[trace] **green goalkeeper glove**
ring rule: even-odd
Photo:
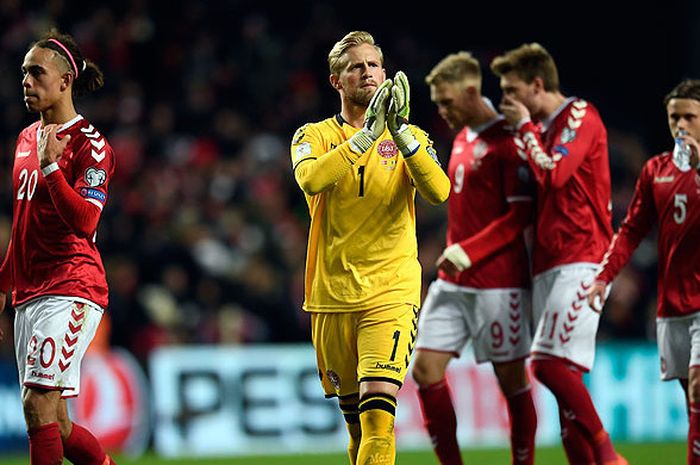
[[[378,87],[367,108],[365,115],[364,127],[349,139],[349,143],[352,151],[359,155],[361,155],[368,151],[385,130],[387,113],[386,104],[393,83],[391,79],[387,79]]]
[[[413,134],[408,124],[408,119],[410,111],[410,90],[408,80],[405,74],[401,71],[398,71],[394,79],[394,84],[391,90],[392,97],[389,107],[387,118],[387,124],[395,142],[404,157],[408,157],[414,154],[421,146]]]

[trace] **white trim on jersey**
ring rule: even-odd
[[[52,163],[42,168],[41,171],[44,177],[45,177],[56,171],[60,169],[57,161]]]
[[[60,129],[56,132],[60,132],[65,130],[69,128],[79,121],[83,119],[83,115],[78,114],[78,115],[69,121],[63,124]]]
[[[584,262],[575,262],[556,266],[548,269],[532,277],[533,282],[536,279],[540,279],[546,275],[566,268],[585,267],[590,267],[596,270],[600,268],[600,263]]]
[[[103,206],[98,200],[90,198],[86,198],[85,200],[95,205],[101,210],[103,210]]]

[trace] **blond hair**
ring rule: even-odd
[[[382,66],[383,64],[383,54],[381,48],[375,44],[374,38],[369,32],[363,31],[354,31],[347,34],[339,41],[334,45],[328,56],[329,71],[333,74],[338,75],[348,63],[348,59],[346,53],[350,48],[364,44],[368,44],[374,46],[379,55]]]
[[[491,70],[498,76],[502,76],[513,71],[521,79],[527,83],[531,83],[537,76],[542,79],[545,91],[554,92],[559,91],[559,80],[557,68],[552,57],[544,47],[537,43],[531,43],[529,44],[524,44],[517,48],[509,51],[500,56],[494,58],[490,66]]]
[[[469,52],[462,51],[448,55],[435,65],[425,79],[426,84],[431,85],[437,85],[444,82],[453,83],[463,82],[468,79],[476,81],[477,87],[480,87],[481,81],[481,72],[479,62]]]

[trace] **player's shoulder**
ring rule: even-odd
[[[667,166],[673,164],[673,157],[671,151],[665,151],[660,153],[659,153],[652,156],[645,162],[644,169],[648,170],[652,172],[657,172],[664,169]]]
[[[35,135],[41,124],[42,123],[38,120],[37,120],[24,128],[19,134],[19,138],[24,138],[31,135]]]
[[[335,115],[335,116],[327,118],[323,120],[314,122],[308,122],[299,127],[294,133],[292,137],[292,145],[296,145],[304,141],[307,135],[312,134],[321,135],[338,132],[341,129],[344,122],[340,115]]]

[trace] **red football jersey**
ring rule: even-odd
[[[700,311],[700,216],[700,175],[694,169],[683,173],[674,164],[670,153],[666,152],[647,161],[637,182],[635,193],[625,218],[606,255],[598,278],[609,283],[627,262],[632,253],[653,226],[658,223],[658,315],[664,317],[682,316]]]
[[[448,217],[447,246],[459,241],[474,262],[473,266],[453,277],[440,271],[439,278],[463,286],[482,289],[487,288],[529,288],[529,261],[522,233],[529,220],[528,213],[524,224],[515,222],[498,224],[497,230],[475,242],[471,240],[506,216],[513,203],[525,203],[529,212],[534,190],[531,183],[531,174],[526,161],[518,156],[514,140],[517,135],[507,129],[506,122],[501,118],[492,122],[477,133],[464,128],[455,138],[448,168],[452,189],[448,202]],[[494,246],[494,236],[503,237],[503,229],[508,229],[513,233],[505,243]],[[485,247],[494,249],[487,259],[476,261],[474,257],[481,257],[480,249]]]
[[[588,102],[575,98],[570,98],[542,124],[541,129],[531,121],[525,124],[518,130],[522,139],[518,142],[522,155],[526,156],[537,180],[537,215],[533,253],[533,274],[535,275],[560,265],[585,262],[599,264],[612,238],[611,211],[611,188],[606,129],[596,109]]]
[[[17,139],[13,172],[13,191],[14,205],[11,241],[4,269],[9,269],[9,280],[13,289],[13,305],[19,305],[37,297],[48,295],[82,298],[106,309],[108,301],[108,291],[103,263],[95,244],[95,231],[98,217],[107,199],[108,184],[114,170],[113,151],[103,136],[80,115],[63,125],[56,135],[60,138],[70,134],[71,139],[58,162],[59,170],[45,176],[39,165],[37,150],[40,122],[36,122],[23,130]],[[74,225],[88,225],[88,230]]]

